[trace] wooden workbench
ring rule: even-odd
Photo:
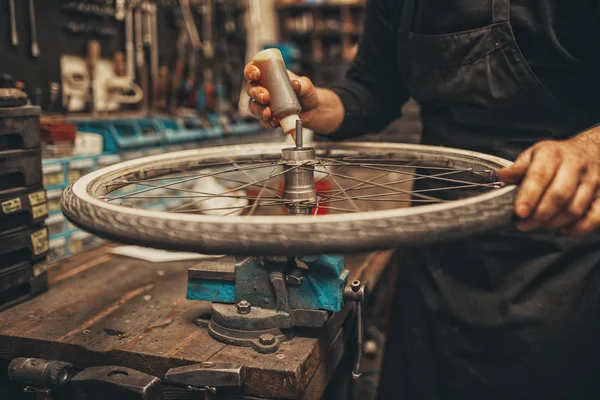
[[[105,246],[72,257],[51,266],[49,270],[50,290],[36,298],[0,314],[0,359],[9,360],[18,357],[33,357],[71,362],[78,368],[102,365],[114,365],[131,368],[163,378],[168,368],[205,361],[239,363],[247,367],[247,380],[240,392],[245,396],[288,399],[317,399],[321,397],[344,353],[345,341],[350,329],[344,326],[349,309],[336,314],[323,329],[305,331],[282,346],[276,354],[259,354],[248,348],[226,345],[211,338],[206,331],[193,323],[194,319],[208,308],[206,303],[186,300],[187,269],[198,262],[151,263],[109,254]],[[371,279],[367,287],[373,287],[372,280],[379,276],[391,258],[391,251],[366,255],[347,256],[347,268],[352,271],[351,279]]]

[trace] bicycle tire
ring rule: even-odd
[[[275,216],[265,223],[267,217],[250,216],[227,218],[204,215],[176,214],[145,210],[134,210],[104,202],[97,197],[98,187],[110,179],[153,164],[193,162],[199,164],[205,159],[221,156],[271,154],[281,150],[281,144],[254,144],[190,150],[141,158],[101,169],[82,178],[68,186],[62,197],[62,210],[68,220],[85,230],[108,239],[126,243],[169,250],[186,251],[210,254],[261,255],[283,255],[287,256],[328,253],[350,253],[428,244],[463,238],[502,227],[511,221],[517,187],[512,185],[469,198],[445,203],[399,209],[350,214],[327,215],[316,218],[309,216]],[[511,162],[497,157],[475,152],[441,147],[388,143],[347,142],[343,143],[315,143],[317,149],[331,151],[379,152],[407,151],[456,162],[474,162],[488,167],[496,173],[500,168],[510,166]]]

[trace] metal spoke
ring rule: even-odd
[[[254,186],[255,184],[264,182],[265,180],[269,180],[273,178],[284,174],[289,171],[302,166],[302,164],[299,164],[291,168],[286,171],[282,171],[266,178],[260,179],[237,187],[226,191],[219,194],[215,194],[212,198],[216,198],[228,193],[238,191],[250,186]],[[174,211],[178,211],[184,209],[190,205],[200,203],[209,199],[202,199],[204,200],[199,200],[186,203],[176,208]]]
[[[400,193],[409,195],[412,193],[406,190],[395,188],[385,184],[381,184],[373,182],[370,184]],[[361,182],[366,182],[364,180],[345,175],[327,171],[328,174],[350,180]],[[416,193],[417,197],[442,202],[445,200],[439,199],[434,197]]]
[[[113,198],[114,200],[125,197],[128,195],[133,195],[145,193],[153,190],[165,188],[169,188],[171,186],[189,182],[195,180],[217,175],[221,173],[226,173],[222,171],[206,174],[199,176],[195,176],[187,178],[182,181],[167,183],[150,188],[134,192],[124,195]],[[235,168],[228,172],[237,172],[238,168]],[[125,181],[120,183],[130,184],[130,182]],[[259,167],[262,168],[264,167]]]
[[[253,206],[251,205],[244,206],[226,207],[221,207],[204,209],[198,208],[199,209],[176,210],[171,210],[171,212],[181,213],[202,212],[212,211],[229,210],[236,210],[234,211],[250,208]],[[278,206],[285,204],[277,201],[272,203],[263,203],[259,205],[259,207]]]
[[[269,167],[273,165],[273,163],[266,163],[262,164],[256,164],[249,166],[245,167],[231,168],[227,170],[223,171],[219,171],[207,173],[190,174],[173,176],[174,177],[167,177],[163,176],[151,178],[145,178],[142,180],[124,180],[116,182],[104,184],[107,186],[111,186],[133,184],[137,184],[145,182],[168,180],[169,179],[192,178],[196,178],[201,179],[207,177],[214,176],[220,174],[225,174],[229,173],[238,172],[242,170],[246,171]],[[202,166],[197,169],[204,169],[209,168],[209,166]],[[179,169],[180,172],[187,171],[183,169]],[[226,165],[228,164],[222,163],[218,165]],[[174,172],[170,169],[171,174]],[[158,171],[156,170],[149,170],[152,171]],[[144,171],[148,173],[148,170]],[[181,181],[176,183],[182,183]]]
[[[229,178],[219,177],[215,179],[241,184],[245,184],[247,182],[243,181]],[[278,189],[271,186],[267,186],[266,189],[273,192],[279,192],[283,193],[283,189]],[[273,193],[273,194],[278,197],[282,197],[277,193]],[[251,186],[262,187],[262,185],[253,185]]]
[[[431,176],[424,175],[417,178],[413,177],[395,181],[385,183],[388,185],[393,185],[416,181],[426,179]],[[448,171],[450,172],[445,172],[434,175],[436,176],[449,175],[457,173],[456,171]],[[344,190],[348,191],[358,189],[358,186],[364,185],[363,182],[362,184],[358,184],[352,187]],[[361,190],[371,188],[378,187],[374,185],[367,185],[360,187]],[[389,172],[385,172],[383,176],[386,176],[390,174]],[[412,190],[411,193],[420,192],[420,190],[416,191]],[[332,194],[336,195],[339,194],[339,191]],[[321,193],[326,193],[330,191],[324,191]]]
[[[252,179],[255,179],[246,171],[243,171],[241,172],[249,178]],[[266,186],[268,182],[269,181],[267,181],[261,190],[268,188],[268,186]],[[273,192],[269,189],[270,192],[275,195],[279,197],[280,197],[278,194]],[[238,165],[234,162],[233,165],[236,166]],[[279,167],[277,165],[274,170],[275,170]]]
[[[263,186],[258,194],[257,198],[254,202],[253,206],[248,213],[248,215],[252,215],[255,211],[258,205],[258,202],[266,188],[267,185],[269,181],[273,176],[278,167],[277,165],[270,174],[268,180],[266,180]]]
[[[134,192],[122,195],[117,197],[111,198],[107,198],[108,201],[111,201],[124,198],[129,199],[136,198],[140,199],[141,198],[200,198],[208,196],[214,196],[214,193],[204,192],[198,191],[180,188],[170,188],[172,187],[160,188],[159,186],[146,183],[140,183],[137,185],[143,186],[147,186],[152,187],[156,189],[165,189],[180,192],[196,194],[198,196],[184,196],[186,195],[174,196],[165,195],[159,196],[137,196]],[[222,196],[220,197],[242,198],[253,199],[253,196]],[[279,198],[279,196],[276,197]]]
[[[153,195],[145,196],[136,196],[128,197],[124,200],[137,199],[195,199],[210,198],[214,197],[214,194],[204,193],[206,194],[200,194],[195,196],[185,195],[178,196],[174,195],[159,195],[151,196]],[[256,200],[257,196],[232,195],[223,195],[218,197],[237,199]],[[264,199],[274,200],[279,199],[279,197],[261,197]],[[106,199],[108,201],[112,201],[116,199]]]
[[[350,201],[352,205],[356,210],[360,212],[361,211],[360,207],[356,204],[344,190],[340,183],[337,180],[333,175],[331,175],[331,179],[336,185],[340,189],[344,192],[343,193],[348,200],[350,200]]]
[[[327,158],[319,157],[320,160],[325,160],[333,162],[342,163],[355,166],[380,166],[385,165],[390,167],[405,168],[414,167],[414,164],[420,160],[411,160],[412,165],[410,164],[390,164],[386,162],[376,163],[365,163],[361,161],[383,161],[379,159],[359,159],[354,162],[350,162],[346,160],[352,160],[352,158],[345,158],[342,160],[331,158]],[[419,167],[429,169],[442,170],[458,172],[471,172],[475,174],[480,173],[485,173],[487,174],[493,171],[489,169],[475,170],[471,168],[465,168],[467,169],[445,167],[435,166],[427,166],[425,167],[417,165],[416,167],[419,168]],[[403,161],[402,159],[397,161]]]
[[[349,209],[336,207],[328,206],[321,206],[318,208],[329,210],[339,211],[344,212],[354,213],[359,212],[363,212],[360,210],[356,211],[356,210]]]
[[[475,183],[462,180],[447,178],[441,178],[435,175],[427,175],[421,174],[414,172],[411,173],[407,172],[400,172],[396,170],[383,168],[379,167],[360,165],[353,165],[358,166],[363,168],[389,172],[392,173],[396,173],[412,175],[416,177],[420,177],[431,178],[444,181],[456,183],[471,184],[475,184]],[[490,184],[479,184],[480,186],[485,187],[490,187]],[[472,170],[465,171],[453,171],[457,173],[460,172],[472,172]],[[429,167],[424,167],[422,168],[426,169]]]

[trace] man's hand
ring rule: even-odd
[[[292,85],[299,99],[302,109],[300,117],[303,121],[303,126],[322,134],[327,134],[335,131],[342,123],[344,116],[344,108],[338,95],[328,89],[315,87],[310,78],[298,76],[288,70]],[[246,91],[252,100],[249,108],[250,112],[261,120],[262,125],[268,128],[275,128],[279,125],[279,121],[275,121],[272,116],[272,111],[269,106],[271,98],[268,90],[260,85],[261,71],[252,61],[244,67],[244,77],[248,80]]]
[[[559,229],[562,233],[572,235],[584,235],[600,229],[600,199],[598,195],[600,187],[600,132],[592,130],[565,141],[543,141],[536,144],[521,154],[512,166],[500,171],[500,178],[507,184],[521,184],[515,205],[515,212],[521,220],[517,226],[521,231],[528,231],[540,228],[551,229]]]
[[[262,125],[268,128],[274,128],[279,126],[279,122],[273,119],[270,105],[270,94],[266,88],[260,86],[261,72],[259,68],[251,62],[246,65],[244,69],[244,76],[248,81],[246,88],[246,92],[253,101],[250,105],[249,109],[252,114],[260,119]],[[303,111],[300,116],[306,126],[310,126],[311,112],[317,108],[318,104],[318,98],[317,91],[311,80],[306,77],[300,77],[290,71],[288,71],[292,85],[299,99]]]

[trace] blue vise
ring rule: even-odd
[[[349,274],[345,267],[344,256],[330,255],[295,257],[238,257],[228,256],[220,259],[203,261],[189,270],[188,275],[187,298],[193,300],[200,300],[226,304],[237,304],[244,301],[262,309],[286,312],[294,310],[321,310],[331,312],[340,312],[344,306],[344,290]]]

